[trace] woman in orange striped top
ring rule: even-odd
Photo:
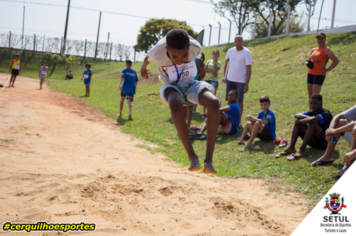
[[[326,43],[326,35],[323,33],[318,33],[316,37],[317,39],[318,47],[312,49],[310,54],[309,61],[305,64],[308,68],[308,78],[307,78],[309,98],[314,94],[320,94],[321,88],[325,78],[327,72],[329,72],[335,68],[339,64],[339,59],[335,55],[331,49],[325,45]],[[326,68],[326,64],[330,58],[333,62],[329,68]]]

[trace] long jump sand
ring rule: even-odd
[[[79,232],[66,234],[127,235],[239,235],[243,236],[272,235],[290,235],[306,215],[304,199],[296,194],[288,196],[268,190],[269,185],[262,180],[244,179],[225,179],[209,176],[202,173],[192,173],[174,163],[167,161],[165,156],[151,153],[144,149],[138,148],[137,144],[152,145],[121,132],[116,122],[101,115],[84,100],[73,98],[68,95],[54,92],[46,86],[40,92],[38,80],[19,76],[14,88],[5,89],[0,98],[0,225],[7,221],[34,223],[38,221],[45,221],[55,223],[96,223],[97,231],[90,233]],[[33,232],[28,235],[63,235],[56,232]],[[9,75],[0,73],[0,84],[4,84]],[[0,230],[0,235],[15,234]]]

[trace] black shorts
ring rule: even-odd
[[[309,84],[313,84],[322,85],[325,79],[325,76],[321,75],[313,75],[308,73],[307,79],[307,83]]]
[[[308,146],[318,149],[326,149],[328,144],[328,143],[325,138],[325,131],[323,131],[322,138],[318,140],[313,137],[311,137],[313,138],[309,141]],[[300,134],[299,137],[301,137],[304,141],[304,138],[305,134]]]
[[[134,99],[134,94],[126,94],[123,92],[121,92],[121,97],[125,99],[126,96],[128,98],[126,99],[131,99],[132,102]]]
[[[19,70],[15,69],[12,69],[12,70],[11,74],[14,75],[18,75],[19,74]]]
[[[274,140],[274,138],[271,132],[272,131],[269,131],[265,126],[260,134],[259,132],[256,136],[258,138],[265,141]]]

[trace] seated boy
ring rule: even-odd
[[[292,154],[296,159],[307,155],[304,152],[307,145],[319,149],[326,149],[328,143],[325,139],[325,132],[329,127],[332,117],[331,113],[327,110],[322,107],[322,96],[319,94],[313,94],[309,101],[309,106],[311,110],[309,112],[299,113],[295,115],[296,121],[293,130],[290,144],[287,149],[280,153],[280,155],[285,155]],[[301,146],[298,151],[295,150],[295,146],[298,136],[302,138],[303,142]]]
[[[260,108],[262,109],[256,118],[249,115],[247,117],[248,121],[245,125],[242,135],[237,145],[244,145],[244,138],[249,130],[253,131],[246,145],[238,151],[243,152],[251,148],[252,143],[255,138],[256,137],[260,139],[265,141],[274,140],[276,137],[275,131],[276,129],[276,124],[275,115],[273,111],[269,109],[270,105],[270,100],[268,96],[262,96],[260,99]]]
[[[185,30],[176,28],[169,31],[166,37],[160,40],[148,53],[148,55],[144,60],[141,70],[142,77],[148,79],[148,74],[147,65],[152,61],[157,64],[160,76],[160,80],[165,83],[160,90],[161,99],[166,105],[170,107],[173,121],[185,149],[188,155],[191,164],[189,170],[196,171],[200,169],[200,163],[191,143],[185,120],[183,109],[183,105],[190,106],[193,104],[199,104],[208,108],[208,113],[207,130],[209,134],[207,142],[206,156],[204,162],[204,173],[216,174],[212,164],[212,160],[218,127],[219,101],[214,95],[214,87],[203,81],[195,81],[194,79],[197,74],[197,65],[202,72],[204,66],[200,64],[201,60],[195,60],[196,56],[201,52],[201,46],[196,40],[189,36]]]
[[[228,95],[228,106],[223,108],[220,108],[218,133],[223,134],[233,134],[237,133],[237,130],[240,122],[241,112],[239,105],[237,104],[237,100],[238,94],[236,90],[231,90]],[[191,135],[190,136],[191,139],[206,139],[206,136],[202,134],[205,132],[207,125],[207,119],[205,119],[200,132],[196,132],[195,134]]]
[[[69,72],[66,76],[66,80],[73,79],[73,75],[71,70],[69,70]]]
[[[129,108],[129,115],[128,120],[132,120],[131,112],[132,108],[132,104],[134,96],[136,93],[137,82],[139,81],[135,70],[131,68],[132,64],[132,60],[127,60],[126,63],[126,69],[122,70],[122,72],[120,84],[121,95],[120,108],[120,112],[119,116],[121,117],[122,116],[122,112],[124,101],[124,100],[127,96],[127,100]]]
[[[356,106],[354,106],[349,109],[335,116],[332,120],[329,127],[326,131],[326,141],[328,142],[326,152],[317,160],[312,163],[313,166],[318,165],[322,165],[327,164],[333,162],[333,160],[331,156],[338,142],[334,142],[334,138],[340,139],[341,136],[348,142],[350,146],[352,146],[353,138],[353,134],[352,132],[355,126],[356,116]]]

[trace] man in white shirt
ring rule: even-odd
[[[243,112],[243,103],[244,93],[247,93],[249,88],[249,84],[251,76],[251,71],[252,57],[250,52],[247,48],[243,47],[243,39],[241,35],[237,35],[234,40],[235,47],[229,49],[226,55],[226,62],[224,68],[224,75],[227,68],[228,63],[230,63],[229,68],[227,79],[222,80],[225,83],[227,83],[226,94],[226,101],[228,100],[227,96],[231,90],[236,90],[238,93],[238,97],[237,102],[241,110],[241,117]]]

